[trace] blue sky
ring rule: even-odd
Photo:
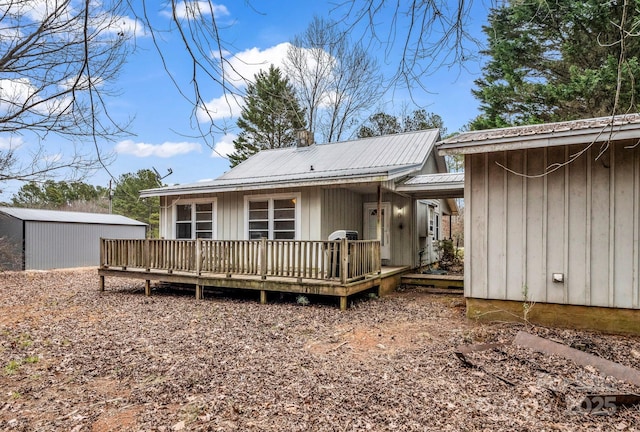
[[[170,169],[174,172],[163,180],[168,184],[184,184],[217,177],[229,169],[229,162],[218,155],[231,150],[234,136],[235,117],[230,117],[227,104],[221,103],[222,89],[213,84],[203,89],[204,97],[217,112],[216,122],[229,126],[227,133],[216,133],[213,138],[218,154],[202,139],[197,137],[196,118],[191,117],[192,107],[178,92],[167,75],[149,37],[140,33],[136,40],[136,48],[114,86],[119,92],[118,96],[108,100],[108,108],[117,119],[134,118],[129,129],[133,135],[114,142],[100,142],[101,150],[113,153],[116,159],[107,167],[113,176],[153,167],[163,176]],[[216,18],[221,28],[222,36],[233,49],[229,54],[237,67],[247,76],[252,76],[261,68],[268,68],[270,63],[279,64],[286,51],[286,44],[295,35],[303,32],[315,14],[336,19],[342,16],[343,11],[335,10],[335,1],[272,0],[247,2],[222,0],[216,4]],[[471,60],[462,67],[441,68],[435,73],[425,77],[422,84],[429,92],[416,88],[411,95],[401,89],[387,92],[373,108],[371,114],[381,109],[397,115],[405,104],[410,111],[418,107],[441,115],[449,132],[454,132],[476,116],[478,103],[471,94],[473,81],[479,77],[480,64],[478,60]],[[163,46],[170,70],[186,86],[189,76],[189,64],[179,43],[178,35],[174,32],[163,34]],[[488,11],[487,6],[482,0],[475,0],[466,28],[483,41],[481,26],[485,23]],[[380,54],[379,62],[389,76],[394,69],[394,58],[385,59],[383,50],[372,49],[372,55]],[[107,172],[99,171],[85,179],[88,183],[107,186],[110,178]],[[167,10],[159,7],[147,10],[154,21],[161,25],[167,20]],[[8,198],[19,189],[20,184],[11,183],[4,186],[0,200]],[[64,156],[66,143],[57,144],[54,137],[46,144],[53,149],[57,145]],[[28,150],[30,144],[26,135],[22,152]],[[379,16],[382,25],[392,17]],[[204,122],[200,125],[206,130],[209,125]],[[236,107],[232,114],[240,114]]]

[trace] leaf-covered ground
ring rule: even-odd
[[[107,278],[107,291],[99,293],[96,269],[65,271],[0,273],[0,430],[33,431],[176,431],[352,431],[356,430],[447,431],[640,430],[640,407],[632,407],[591,415],[576,408],[585,394],[592,392],[640,392],[638,388],[600,375],[595,369],[512,346],[466,355],[474,367],[466,367],[453,353],[455,346],[472,343],[511,341],[522,324],[478,324],[465,319],[463,298],[426,294],[417,289],[407,289],[381,299],[356,298],[348,311],[340,312],[336,304],[312,300],[311,306],[300,306],[293,299],[276,297],[267,305],[259,305],[256,294],[249,297],[208,293],[204,301],[196,301],[191,294],[157,287],[149,299],[143,295],[143,282]],[[525,330],[640,369],[640,338],[531,327]]]

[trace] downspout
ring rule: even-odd
[[[377,187],[377,210],[376,231],[376,235],[378,241],[382,242],[382,213],[381,215],[382,207],[382,194],[381,187],[380,183]],[[389,217],[389,215],[386,216]]]

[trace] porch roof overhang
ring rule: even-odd
[[[418,175],[411,177],[396,186],[396,191],[407,194],[417,199],[439,199],[464,198],[464,173],[437,173],[433,174]]]
[[[249,191],[289,188],[324,186],[332,187],[341,186],[375,184],[382,184],[389,188],[395,180],[405,177],[421,169],[422,164],[406,165],[391,168],[387,167],[379,168],[329,172],[307,173],[302,176],[272,177],[260,177],[237,179],[219,179],[211,181],[171,186],[160,188],[144,190],[139,193],[141,197],[184,195]]]

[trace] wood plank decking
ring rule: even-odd
[[[145,280],[145,295],[151,295],[151,281],[187,284],[195,285],[195,298],[202,299],[204,287],[212,287],[259,290],[261,303],[267,303],[267,292],[285,292],[339,297],[341,309],[346,309],[348,296],[374,288],[382,289],[385,280],[389,283],[397,279],[399,274],[408,269],[403,267],[381,268],[380,243],[376,241],[273,241],[264,239],[253,241],[175,240],[119,240],[101,239],[100,274],[100,289],[104,290],[104,277],[125,277]]]

